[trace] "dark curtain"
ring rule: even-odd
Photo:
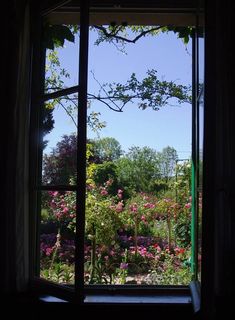
[[[1,153],[2,157],[1,174],[2,178],[0,220],[0,243],[1,247],[0,268],[0,292],[12,294],[27,290],[30,274],[30,257],[29,248],[31,244],[29,238],[32,227],[30,227],[29,196],[29,153],[30,147],[29,143],[30,139],[30,108],[31,58],[33,42],[33,24],[32,13],[38,15],[70,1],[54,0],[45,0],[38,2],[27,0],[9,0],[6,4],[6,8],[3,15],[4,22],[2,32],[2,50],[3,54],[2,65],[2,84],[1,88],[3,93],[2,100],[7,102],[2,103],[2,108],[5,115],[1,118],[3,131],[1,142]]]
[[[26,289],[28,280],[28,213],[28,151],[29,123],[30,111],[29,107],[30,61],[30,39],[29,8],[26,1],[8,1],[6,10],[7,22],[2,32],[6,38],[4,49],[4,62],[3,69],[4,80],[3,84],[5,93],[5,102],[1,107],[6,110],[6,115],[2,120],[2,125],[5,133],[1,142],[2,156],[2,166],[1,166],[3,181],[1,195],[1,221],[0,244],[1,242],[0,285],[1,291],[5,293],[12,293]]]

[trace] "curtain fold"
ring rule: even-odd
[[[30,20],[29,6],[26,1],[9,1],[9,19],[7,27],[7,36],[8,40],[6,52],[6,63],[8,67],[6,75],[6,94],[8,98],[5,108],[8,114],[4,120],[4,124],[7,128],[6,143],[4,150],[4,170],[3,174],[4,180],[1,219],[2,230],[1,235],[2,254],[1,265],[1,275],[0,286],[2,292],[12,294],[23,291],[27,288],[29,276],[29,260],[28,256],[29,238],[29,229],[28,222],[29,218],[28,203],[28,173],[29,169],[28,160],[29,141],[30,97]]]
[[[30,20],[29,5],[25,7],[23,27],[20,36],[18,73],[16,99],[15,114],[14,121],[16,125],[16,170],[15,185],[16,193],[15,195],[16,209],[15,213],[16,217],[15,234],[16,232],[16,289],[20,291],[26,288],[27,286],[29,275],[29,196],[29,136],[30,114],[30,34]]]

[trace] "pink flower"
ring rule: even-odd
[[[144,206],[144,208],[150,208],[151,209],[155,207],[156,206],[152,203],[145,203]]]
[[[53,199],[50,203],[50,205],[53,209],[56,208],[57,205],[56,204],[54,200]]]
[[[119,201],[116,207],[116,212],[122,212],[123,208],[123,204],[120,200],[120,203]]]
[[[137,209],[137,204],[135,203],[134,202],[131,206],[130,204],[130,208],[131,212],[136,213],[138,208]]]
[[[159,245],[158,244],[154,244],[153,246],[157,251],[159,254],[161,251],[161,249]]]
[[[149,200],[149,196],[144,195],[146,196],[143,197],[143,201],[144,200],[148,201]]]
[[[63,212],[64,213],[68,213],[69,210],[68,207],[64,207]]]
[[[116,255],[114,254],[116,253],[112,250],[110,250],[109,254],[112,256]]]
[[[122,193],[124,192],[120,189],[119,188],[117,195],[119,199],[122,199],[123,195]]]
[[[61,212],[57,212],[56,214],[56,218],[59,220],[62,216]]]
[[[46,248],[46,255],[49,256],[50,256],[53,250],[53,248]]]
[[[112,185],[113,181],[113,179],[109,179],[106,183],[106,186],[108,186]]]
[[[104,196],[108,194],[107,190],[104,188],[102,188],[100,194]]]

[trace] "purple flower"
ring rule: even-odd
[[[126,263],[122,262],[121,264],[120,262],[120,269],[126,270],[127,268],[128,270],[128,263]]]

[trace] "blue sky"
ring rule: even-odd
[[[139,80],[146,76],[146,71],[152,69],[157,69],[159,78],[170,81],[172,80],[179,84],[191,85],[191,42],[186,47],[183,43],[176,35],[171,32],[167,34],[161,34],[157,36],[140,39],[136,44],[125,44],[126,55],[118,50],[114,45],[103,43],[98,46],[94,46],[94,42],[96,38],[96,33],[91,31],[90,36],[89,61],[89,83],[88,92],[93,93],[97,93],[99,89],[97,82],[93,78],[91,71],[95,74],[96,79],[101,83],[116,82],[125,83],[134,71]],[[126,105],[123,113],[118,113],[110,110],[102,104],[93,101],[90,109],[100,113],[100,120],[106,122],[106,127],[99,132],[99,137],[114,137],[119,141],[125,151],[133,145],[142,147],[146,145],[159,151],[166,146],[174,147],[177,150],[179,158],[189,158],[191,153],[191,106],[188,104],[177,105],[175,101],[172,106],[167,106],[158,111],[154,111],[149,109],[143,110],[138,109],[137,104],[132,104]],[[78,43],[73,44],[66,42],[65,47],[59,51],[59,55],[62,65],[69,71],[71,78],[66,82],[66,86],[77,84],[78,74]],[[54,111],[55,127],[50,135],[45,137],[49,141],[46,153],[53,147],[63,134],[68,134],[75,131],[75,128],[62,109],[58,108]],[[94,138],[98,136],[88,129],[88,137]]]

